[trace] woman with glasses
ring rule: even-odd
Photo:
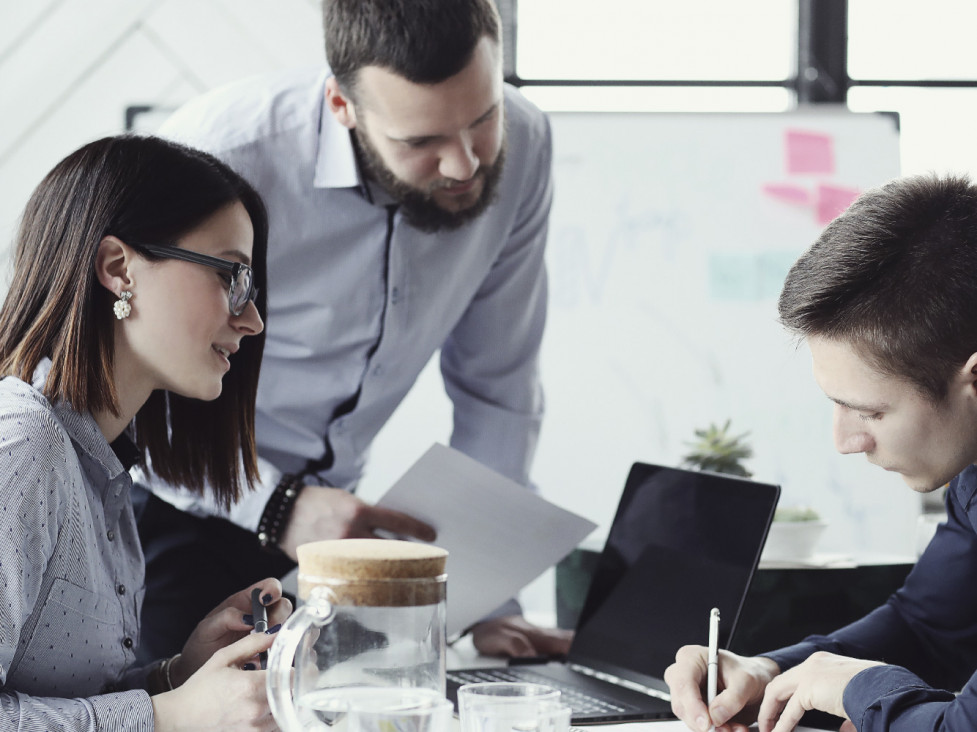
[[[253,633],[251,591],[256,588],[274,626],[292,609],[272,577],[231,596],[200,623],[178,656],[141,668],[134,667],[145,568],[129,496],[129,466],[150,463],[158,473],[226,507],[255,482],[257,471],[253,432],[254,402],[263,343],[262,294],[268,221],[259,197],[243,179],[213,157],[156,138],[116,137],[90,143],[61,161],[38,186],[28,204],[17,236],[12,280],[0,317],[0,729],[273,729],[259,659],[275,636]]]

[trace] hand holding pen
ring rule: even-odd
[[[719,649],[719,609],[713,609],[709,616],[709,645],[685,645],[677,651],[675,663],[667,668],[664,676],[669,688],[673,713],[691,729],[700,732],[706,732],[716,727],[733,732],[747,732],[750,723],[755,720],[767,686],[781,671],[772,659],[760,656],[747,657]],[[723,688],[719,688],[720,677]]]
[[[157,729],[174,728],[189,718],[200,728],[228,729],[263,728],[254,726],[255,720],[270,720],[270,713],[264,681],[251,671],[266,665],[266,655],[281,624],[291,612],[292,602],[283,596],[280,581],[274,578],[267,578],[230,596],[199,623],[179,655],[170,665],[173,689],[154,689],[152,700]]]
[[[230,596],[205,616],[195,629],[182,650],[179,665],[173,664],[174,673],[182,680],[190,676],[218,651],[231,645],[236,641],[252,635],[256,620],[265,623],[265,633],[273,635],[292,612],[292,604],[288,598],[283,596],[280,580],[269,577]],[[255,658],[241,665],[245,670],[258,668],[261,659]],[[260,586],[257,605],[253,590]]]

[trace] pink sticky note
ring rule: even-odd
[[[820,225],[825,225],[842,213],[859,195],[859,191],[855,189],[829,185],[819,185],[817,193],[817,217]]]
[[[811,203],[811,193],[804,187],[786,184],[765,184],[762,189],[764,193],[773,198],[789,203],[794,204],[805,205]]]
[[[798,130],[786,130],[787,173],[791,174],[834,174],[834,165],[833,142],[829,135]]]

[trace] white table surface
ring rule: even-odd
[[[503,659],[481,656],[475,651],[470,635],[460,638],[454,645],[448,647],[446,654],[446,664],[448,669],[471,667],[504,666],[507,662]],[[610,732],[688,732],[686,725],[676,720],[599,725],[571,726],[571,732],[588,732],[588,730],[606,730]],[[797,727],[795,732],[821,732],[807,727]],[[461,730],[457,718],[454,718],[455,730]]]

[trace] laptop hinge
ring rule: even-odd
[[[571,662],[566,664],[571,670],[604,681],[627,688],[631,690],[651,696],[665,701],[670,703],[670,695],[665,692],[639,684],[633,681],[621,678],[617,676],[588,667],[577,664]]]

